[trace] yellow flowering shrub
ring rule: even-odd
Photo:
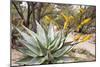
[[[67,16],[62,13],[61,12],[61,16],[63,16],[65,20],[63,29],[67,29],[68,26],[70,22],[74,17],[72,16]]]
[[[84,25],[90,22],[91,20],[91,18],[87,18],[86,20],[85,18],[77,28],[77,30],[78,32],[80,28]]]

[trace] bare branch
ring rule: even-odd
[[[16,9],[21,18],[24,19],[24,16],[23,15],[19,10],[17,6],[13,0],[12,3]]]

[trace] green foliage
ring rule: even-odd
[[[16,28],[17,30],[21,35],[20,39],[19,37],[19,42],[23,44],[25,46],[17,49],[25,55],[25,57],[17,62],[19,64],[23,65],[23,64],[27,65],[38,64],[43,64],[58,63],[62,63],[67,62],[67,60],[63,60],[63,59],[67,59],[68,58],[64,56],[65,54],[65,53],[69,52],[69,50],[74,46],[70,45],[69,46],[70,42],[69,44],[66,45],[64,44],[65,38],[63,31],[64,30],[59,31],[55,32],[57,31],[54,31],[53,26],[52,24],[49,25],[48,30],[49,31],[45,31],[43,27],[37,22],[36,21],[37,29],[37,33],[34,32],[30,30],[26,27],[23,25],[21,26],[23,27],[25,31],[21,31],[20,29]],[[60,62],[61,61],[63,62]]]

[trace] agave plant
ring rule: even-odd
[[[48,29],[46,32],[45,29],[37,22],[36,21],[37,27],[37,31],[36,33],[32,31],[26,27],[22,25],[22,26],[24,29],[24,31],[20,30],[21,29],[16,28],[17,30],[21,35],[21,36],[18,40],[20,43],[24,45],[24,47],[21,47],[16,50],[18,50],[25,55],[25,57],[18,61],[17,62],[18,64],[23,65],[23,64],[26,65],[41,64],[45,64],[58,63],[62,63],[67,62],[67,58],[68,59],[65,55],[66,54],[70,51],[73,46],[71,43],[67,43],[66,45],[64,44],[66,36],[65,38],[63,31],[64,30],[58,31],[54,31],[54,29],[51,23],[48,27]]]

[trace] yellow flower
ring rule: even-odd
[[[80,13],[84,13],[85,12],[84,8],[80,8]]]
[[[78,34],[74,37],[74,41],[78,41],[80,39],[81,35],[82,34]]]
[[[45,18],[50,22],[52,19],[48,16],[46,14]]]
[[[63,29],[67,29],[69,18],[62,13],[61,12],[61,16],[63,16],[65,20]]]
[[[61,16],[63,16],[66,22],[67,21],[68,23],[68,19],[69,20],[67,16],[62,13],[61,12]]]
[[[75,18],[73,16],[69,16],[69,21],[70,21]]]
[[[85,19],[82,23],[81,21],[81,25],[82,25],[86,24],[90,22],[91,18],[89,18]]]
[[[84,25],[90,22],[91,20],[91,18],[86,18],[88,19],[83,20],[79,26],[78,25],[77,30],[78,32],[80,28]]]
[[[76,32],[77,31],[79,31],[79,29],[83,26],[80,24],[77,28]]]
[[[65,20],[63,29],[67,29],[68,26],[70,22],[74,17],[72,16],[67,16],[62,13],[61,12],[61,16],[63,16]]]
[[[88,35],[84,37],[83,37],[81,42],[84,42],[88,40],[92,37],[92,35]]]
[[[64,22],[64,26],[63,29],[67,29],[68,24],[66,23],[68,22]]]

